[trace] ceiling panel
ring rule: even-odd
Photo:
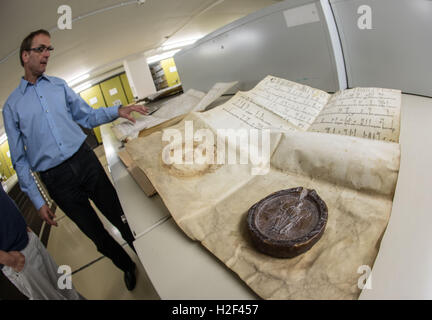
[[[0,51],[0,73],[9,77],[0,79],[0,109],[9,95],[18,84],[23,71],[19,63],[18,49],[22,40],[29,32],[42,28],[52,31],[52,43],[55,49],[50,58],[47,74],[58,76],[68,81],[86,72],[97,72],[121,65],[123,58],[157,48],[164,43],[170,43],[205,35],[239,18],[280,1],[270,0],[147,0],[141,6],[135,1],[99,0],[0,0],[0,25],[2,44]],[[73,21],[72,30],[56,30],[57,21],[60,16],[57,12],[58,6],[66,4],[71,7],[73,20],[80,16],[85,18]],[[0,122],[0,134],[4,131]],[[88,15],[97,10],[98,14]]]

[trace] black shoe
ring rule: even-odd
[[[136,279],[135,272],[136,266],[137,265],[133,264],[133,267],[130,269],[124,272],[124,279],[126,286],[129,291],[132,291],[135,287],[136,283]]]

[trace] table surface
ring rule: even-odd
[[[401,160],[399,176],[394,199],[391,217],[383,238],[377,258],[370,274],[370,289],[363,289],[359,299],[432,299],[432,251],[430,247],[432,240],[432,232],[428,231],[432,224],[432,217],[429,200],[432,184],[432,170],[427,170],[432,164],[432,152],[431,148],[432,126],[428,123],[432,117],[432,98],[403,94],[402,99],[400,143],[401,145]],[[258,299],[257,295],[236,275],[199,243],[188,238],[176,224],[159,196],[147,197],[130,175],[116,154],[121,148],[121,143],[116,139],[111,130],[111,124],[106,124],[100,127],[109,168],[127,219],[136,239],[134,243],[139,257],[161,299]],[[365,274],[359,273],[359,278]]]
[[[393,206],[390,220],[382,240],[380,249],[371,272],[371,289],[364,289],[359,299],[432,299],[432,233],[430,229],[432,225],[431,194],[432,190],[432,142],[432,127],[430,123],[432,119],[432,99],[424,97],[403,94],[402,99],[400,144],[401,148],[401,157],[400,168],[397,185],[393,202]]]
[[[170,213],[163,203],[159,195],[147,197],[130,175],[116,153],[122,149],[121,145],[111,130],[111,124],[106,124],[100,127],[109,169],[126,217],[136,239],[134,245],[141,262],[161,299],[258,299],[255,293],[246,285],[230,270],[199,243],[188,238],[178,227],[171,217]]]
[[[117,152],[124,149],[122,143],[118,141],[111,129],[112,124],[106,124],[100,127],[109,170],[122,206],[131,229],[136,239],[144,234],[156,224],[171,216],[169,212],[164,205],[158,194],[152,197],[147,197],[140,187],[136,183],[118,156]]]

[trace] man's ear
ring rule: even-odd
[[[29,58],[30,52],[24,50],[22,53],[22,60],[24,64],[28,62]]]

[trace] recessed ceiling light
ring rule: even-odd
[[[76,84],[77,84],[89,78],[90,76],[91,75],[87,73],[85,74],[80,76],[68,82],[68,85],[72,87],[73,86]]]

